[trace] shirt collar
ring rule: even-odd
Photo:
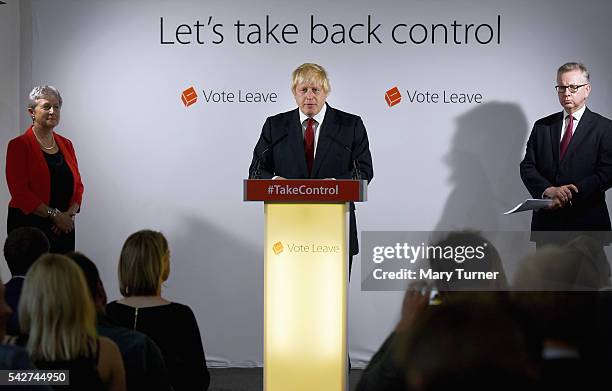
[[[586,105],[583,106],[583,107],[574,113],[573,114],[575,121],[580,121],[580,120],[584,113],[586,109]],[[567,118],[569,114],[568,112],[564,110],[564,120],[567,119]]]
[[[326,102],[318,114],[316,114],[313,118],[319,125],[322,124],[322,123],[324,119],[327,106]],[[304,114],[300,109],[298,109],[299,113],[300,120],[300,124],[303,124],[309,117]]]

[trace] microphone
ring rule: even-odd
[[[352,161],[353,165],[352,178],[355,179],[360,180],[362,179],[361,174],[359,167],[359,163],[357,159],[353,159]],[[353,152],[351,148],[335,137],[331,135],[325,135],[325,136],[341,146],[347,151],[351,154],[351,158],[353,156]]]
[[[260,179],[261,175],[261,165],[264,158],[268,151],[272,149],[275,146],[281,141],[285,139],[288,135],[288,133],[285,133],[274,141],[266,146],[266,148],[260,153],[255,152],[256,160],[254,169],[250,172],[249,179]]]

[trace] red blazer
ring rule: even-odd
[[[8,144],[6,160],[6,177],[11,199],[8,206],[21,209],[26,214],[30,214],[42,203],[49,205],[50,195],[50,176],[47,164],[31,126],[24,134],[13,139]],[[53,132],[55,141],[73,175],[73,194],[69,205],[81,204],[84,187],[81,180],[75,152],[70,140]]]

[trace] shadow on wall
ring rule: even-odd
[[[451,230],[472,229],[484,231],[500,231],[529,230],[530,213],[523,213],[507,216],[502,214],[529,196],[519,176],[519,164],[524,154],[526,140],[529,129],[525,115],[517,104],[493,102],[481,105],[458,117],[456,123],[457,128],[452,140],[451,149],[443,159],[450,169],[450,181],[454,186],[445,205],[440,219],[436,226],[436,230]]]
[[[188,305],[193,309],[199,325],[209,366],[253,367],[261,365],[263,357],[263,254],[261,248],[247,245],[236,236],[223,231],[209,222],[187,214],[177,220],[183,223],[182,228],[175,229],[168,238],[171,250],[171,274],[165,290],[170,298]]]

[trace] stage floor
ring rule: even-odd
[[[209,368],[211,379],[211,385],[208,391],[263,391],[263,368]],[[355,369],[351,371],[349,378],[349,390],[354,391],[363,370]]]

